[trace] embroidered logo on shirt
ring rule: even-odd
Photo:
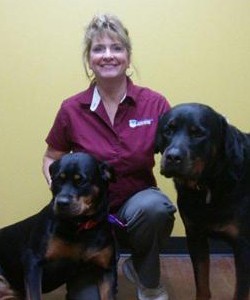
[[[133,128],[141,126],[150,125],[151,125],[151,124],[153,121],[153,119],[138,120],[132,119],[130,120],[129,121],[129,127]]]

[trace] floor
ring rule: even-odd
[[[185,255],[176,256],[172,255],[170,256],[161,256],[161,263],[162,281],[168,291],[170,300],[191,300],[195,299],[194,283],[192,269],[189,256]],[[232,299],[234,287],[234,269],[233,258],[229,255],[213,255],[211,258],[211,265],[210,278],[212,294],[213,295],[212,300],[227,300]],[[126,257],[122,257],[119,262],[118,269],[118,279],[119,291],[117,300],[136,300],[136,293],[134,285],[127,281],[124,277],[121,271],[121,267],[122,263]],[[64,299],[64,289],[63,287],[53,292],[43,296],[44,300],[60,300]]]

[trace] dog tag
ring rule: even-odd
[[[211,192],[208,188],[206,196],[206,204],[210,204],[211,202]]]

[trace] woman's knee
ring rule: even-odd
[[[142,198],[139,204],[140,208],[140,209],[147,219],[148,220],[155,221],[159,222],[164,221],[164,222],[169,219],[172,220],[172,216],[176,210],[176,209],[172,203],[167,196],[163,194],[160,190],[156,189],[149,189],[144,191],[141,196]]]
[[[145,228],[154,227],[154,229],[165,227],[169,222],[170,228],[174,221],[174,213],[176,209],[169,199],[158,189],[148,189],[138,193],[134,196],[128,201],[125,215],[129,225],[137,225]]]

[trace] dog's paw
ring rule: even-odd
[[[20,299],[16,294],[10,287],[9,283],[7,281],[4,277],[0,275],[0,299],[3,300],[18,300]]]

